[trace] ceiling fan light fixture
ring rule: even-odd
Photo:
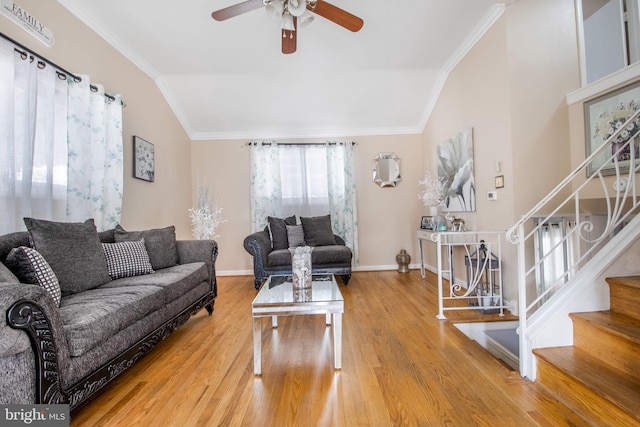
[[[287,5],[287,9],[291,15],[298,17],[302,15],[306,10],[306,0],[288,0]]]
[[[305,11],[298,19],[298,26],[301,28],[305,27],[311,23],[314,19],[314,17],[309,11],[305,10]]]
[[[285,4],[284,0],[276,0],[269,3],[265,6],[265,10],[270,19],[276,22],[280,22],[282,20]]]
[[[282,20],[281,25],[282,30],[295,31],[293,16],[288,13],[285,12],[282,16]]]

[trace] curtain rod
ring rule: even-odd
[[[304,142],[297,143],[271,142],[266,142],[246,142],[244,146],[251,146],[260,144],[264,146],[265,145],[271,145],[274,143],[279,146],[320,146],[333,145],[348,144],[349,142],[318,142],[302,143]],[[355,142],[350,142],[354,146],[359,145]]]
[[[68,77],[72,78],[75,82],[79,82],[83,79],[70,72],[25,46],[9,37],[0,31],[0,36],[15,45],[14,50],[22,55],[25,60],[29,53],[34,57],[39,59],[39,67],[42,68],[47,64],[55,68],[58,75],[63,74],[65,79]],[[116,99],[114,95],[105,92],[103,95],[111,101],[115,101]],[[94,92],[97,92],[98,88],[94,85],[90,85],[90,89]],[[123,107],[126,106],[123,100],[122,102]]]

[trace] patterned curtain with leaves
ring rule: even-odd
[[[120,222],[123,192],[123,152],[122,129],[122,101],[117,94],[113,99],[106,97],[102,85],[91,84],[88,76],[82,76],[81,82],[70,82],[69,88],[68,119],[68,144],[69,148],[68,179],[67,218],[72,221],[83,221],[88,218],[94,218],[97,227],[101,230],[112,228]]]
[[[327,169],[329,205],[334,232],[345,240],[346,245],[351,248],[354,256],[354,263],[358,265],[358,230],[356,200],[356,191],[353,161],[353,142],[344,143],[336,142],[327,145]]]
[[[269,143],[255,142],[251,146],[251,233],[262,230],[267,224],[267,216],[277,216],[281,215],[282,209],[282,194],[280,168],[279,151],[277,143]]]

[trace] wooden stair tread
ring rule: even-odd
[[[598,359],[579,349],[572,346],[565,347],[543,348],[534,350],[535,355],[560,370],[575,381],[580,383],[592,390],[594,394],[598,395],[615,405],[625,412],[640,420],[640,382],[636,379],[632,378]]]
[[[606,278],[607,283],[611,285],[615,285],[624,286],[635,288],[640,291],[640,276],[627,276],[623,277],[614,277]]]
[[[599,328],[615,334],[635,343],[640,345],[640,319],[636,319],[625,315],[608,311],[600,311],[596,312],[570,313],[570,317],[574,320],[590,322],[591,326]]]

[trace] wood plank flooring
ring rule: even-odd
[[[136,365],[125,373],[93,401],[73,415],[72,426],[342,426],[557,426],[584,425],[583,421],[561,404],[555,401],[538,385],[522,379],[453,326],[453,321],[437,321],[436,275],[428,273],[424,280],[416,269],[406,274],[391,271],[354,273],[348,286],[339,285],[346,301],[343,319],[343,369],[333,369],[331,332],[323,315],[280,317],[278,329],[272,329],[269,319],[263,320],[262,377],[253,375],[251,303],[256,294],[251,276],[219,278],[219,294],[212,317],[203,311],[189,321]]]

